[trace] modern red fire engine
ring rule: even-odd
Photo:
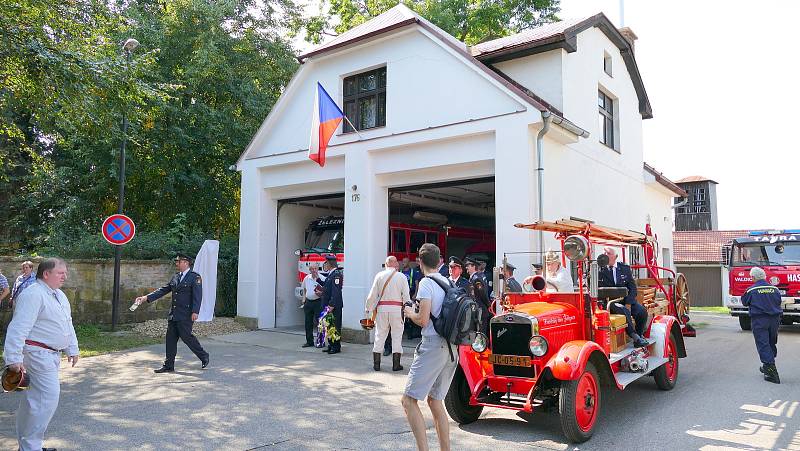
[[[604,389],[622,390],[638,379],[651,375],[660,390],[671,390],[678,380],[679,358],[686,357],[683,335],[693,336],[695,331],[688,326],[685,301],[688,289],[682,276],[656,264],[657,246],[653,235],[602,227],[587,221],[562,220],[515,226],[521,228],[553,232],[561,242],[563,255],[577,265],[578,287],[574,292],[550,292],[539,275],[538,291],[527,293],[502,293],[498,312],[490,321],[490,338],[478,333],[472,346],[459,346],[460,363],[444,402],[450,417],[462,424],[477,421],[484,408],[500,408],[528,412],[541,409],[553,409],[559,411],[563,433],[571,442],[583,442],[591,437],[601,411]],[[598,287],[599,271],[593,246],[611,246],[642,251],[643,263],[630,265],[634,272],[648,276],[637,278],[637,299],[648,311],[645,337],[649,345],[635,349],[625,333],[626,316],[609,314],[608,304],[622,300],[629,291],[624,287]],[[498,275],[494,286],[503,289]]]
[[[768,282],[779,288],[782,296],[783,324],[790,325],[795,322],[800,322],[800,229],[792,230],[774,230],[751,232],[748,236],[733,239],[724,249],[726,264],[729,274],[729,294],[725,299],[725,304],[730,310],[731,316],[738,317],[742,330],[751,330],[751,320],[747,308],[741,304],[741,297],[747,288],[754,283],[749,273],[754,266],[761,267],[766,273]]]
[[[448,256],[457,253],[460,258],[467,254],[477,256],[487,261],[494,261],[494,232],[473,228],[454,226],[432,226],[394,222],[389,223],[389,240],[390,250],[388,254],[396,257],[400,260],[407,258],[412,261],[416,260],[418,247],[427,242],[437,244],[443,256]],[[311,222],[307,228],[304,248],[294,251],[298,258],[298,283],[302,281],[309,271],[309,265],[316,262],[320,267],[326,254],[336,254],[339,266],[343,268],[345,263],[344,246],[344,217],[338,216],[320,217]],[[301,287],[296,287],[295,293],[299,300],[302,296]]]

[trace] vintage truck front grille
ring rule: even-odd
[[[532,323],[531,319],[516,315],[500,315],[492,319],[490,327],[492,354],[504,355],[527,356],[533,358],[529,348],[529,342],[532,335]],[[500,365],[494,365],[494,373],[500,376],[535,377],[535,371],[533,367],[523,367]]]

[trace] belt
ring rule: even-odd
[[[49,346],[43,343],[31,340],[25,339],[25,344],[33,346],[35,346],[47,349],[56,352],[60,352],[60,351]]]
[[[379,301],[377,305],[378,306],[397,306],[402,307],[403,303],[400,301]]]

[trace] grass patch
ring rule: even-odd
[[[160,343],[163,343],[162,339],[136,335],[128,330],[119,330],[116,332],[109,332],[96,325],[77,325],[75,329],[79,345],[81,357],[87,357]],[[3,350],[0,346],[0,357],[2,357]]]
[[[706,322],[695,322],[693,321],[689,323],[689,324],[696,329],[702,329],[710,325],[710,323]]]
[[[701,312],[716,313],[729,314],[731,310],[727,307],[721,306],[715,306],[711,307],[691,307],[690,313],[694,311]]]

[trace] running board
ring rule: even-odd
[[[632,343],[628,343],[625,348],[624,348],[617,353],[609,353],[609,364],[613,364],[634,352],[635,349],[641,349],[639,348],[635,348]],[[656,343],[656,339],[644,337],[644,339],[648,341],[648,346]]]
[[[619,372],[615,373],[615,377],[616,381],[623,389],[636,380],[649,374],[657,368],[668,362],[668,358],[651,356],[647,358],[648,366],[648,370],[645,372]]]

